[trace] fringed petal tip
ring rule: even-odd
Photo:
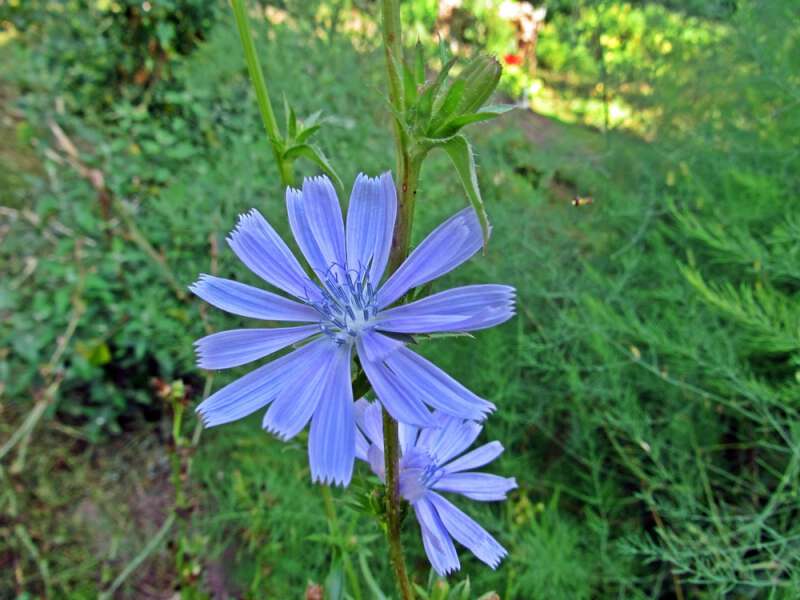
[[[193,341],[193,346],[195,354],[195,362],[196,366],[200,369],[207,370],[215,370],[209,366],[208,357],[205,351],[206,346],[203,342],[203,338]]]
[[[352,473],[347,476],[338,476],[334,474],[312,474],[312,483],[323,485],[333,485],[343,487],[347,487],[350,483],[352,479]]]
[[[254,208],[249,211],[239,214],[234,227],[228,234],[225,239],[229,246],[235,250],[238,240],[255,226],[259,217],[263,220],[263,217],[257,209]]]
[[[187,286],[190,292],[197,296],[202,298],[201,294],[204,286],[207,285],[208,281],[211,276],[205,273],[201,273],[196,281]]]
[[[330,178],[323,174],[319,175],[313,176],[307,176],[303,178],[302,186],[304,189],[306,185],[320,185],[332,188],[334,187]]]
[[[439,577],[446,577],[455,573],[460,570],[460,564],[458,565],[448,565],[442,568],[442,567],[438,568],[432,565],[433,568]]]
[[[480,414],[475,418],[469,420],[473,420],[478,423],[483,423],[488,417],[490,415],[495,412],[497,408],[495,404],[489,401],[484,400],[485,405],[480,408]]]
[[[202,404],[195,408],[195,412],[202,424],[204,429],[210,428],[215,426],[216,424],[211,421],[209,416],[204,409]]]
[[[262,429],[266,432],[274,436],[279,440],[283,442],[286,442],[293,438],[296,434],[292,433],[290,434],[276,426],[271,423],[266,422],[266,413],[265,417],[262,422]]]
[[[507,550],[504,547],[500,546],[495,555],[484,563],[488,566],[493,570],[496,570],[500,565],[508,554]]]

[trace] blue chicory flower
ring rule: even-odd
[[[416,425],[430,425],[433,419],[427,406],[458,417],[480,420],[495,408],[493,404],[475,395],[423,357],[410,350],[395,334],[474,331],[501,323],[513,316],[514,288],[502,285],[471,285],[447,290],[408,304],[388,308],[410,290],[451,271],[472,256],[482,245],[481,227],[471,207],[457,213],[434,230],[384,283],[380,285],[389,257],[397,208],[396,191],[389,172],[375,179],[359,175],[352,190],[345,227],[336,193],[327,177],[306,179],[301,190],[287,188],[286,199],[291,231],[319,283],[309,277],[284,242],[257,209],[241,216],[227,242],[241,261],[267,283],[291,295],[293,299],[230,280],[204,274],[189,289],[201,299],[229,313],[262,320],[304,323],[293,327],[230,330],[210,335],[195,342],[201,369],[223,369],[246,364],[308,339],[308,343],[258,368],[210,396],[196,408],[207,427],[238,420],[268,405],[262,426],[284,440],[297,435],[310,420],[309,459],[313,481],[349,484],[356,450],[350,360],[354,349],[378,398],[396,420]]]
[[[431,565],[441,577],[461,568],[452,539],[456,540],[494,570],[507,552],[493,537],[471,518],[437,492],[447,492],[459,494],[478,501],[497,501],[506,499],[506,493],[517,487],[515,479],[471,471],[490,463],[502,453],[503,448],[499,441],[490,442],[462,455],[480,433],[483,427],[476,423],[455,418],[437,411],[434,415],[435,426],[422,428],[400,423],[398,427],[401,454],[398,478],[399,494],[412,505],[422,533],[423,545]],[[361,399],[356,404],[356,418],[359,430],[356,437],[356,455],[360,459],[368,462],[372,470],[383,480],[385,475],[381,406]]]

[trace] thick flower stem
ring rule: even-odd
[[[398,465],[399,451],[398,428],[397,422],[389,415],[385,408],[382,408],[384,443],[386,496],[387,535],[390,549],[390,558],[395,572],[395,576],[402,600],[413,600],[413,591],[408,579],[400,536],[401,512],[398,479]]]
[[[421,165],[421,158],[407,153],[401,155],[398,166],[399,170],[398,177],[398,210],[388,267],[389,271],[393,272],[404,261],[408,254],[411,242],[411,237],[419,173]]]
[[[257,98],[257,102],[264,126],[272,149],[283,187],[290,186],[294,183],[292,164],[283,158],[281,136],[272,107],[263,73],[260,64],[250,29],[249,20],[243,0],[231,0],[238,31],[241,41],[249,73]]]
[[[398,191],[398,209],[388,267],[391,273],[406,259],[410,245],[417,183],[421,159],[411,154],[409,144],[400,121],[405,111],[401,72],[403,57],[399,4],[400,0],[382,0],[382,29],[389,89],[389,96],[393,111],[393,128],[397,165]],[[414,596],[407,574],[401,541],[401,500],[398,483],[399,453],[398,424],[383,407],[383,422],[385,469],[387,534],[391,561],[402,600],[413,600]]]

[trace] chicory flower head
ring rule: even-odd
[[[434,421],[428,406],[458,417],[479,420],[495,408],[493,404],[475,395],[391,334],[474,331],[501,323],[513,316],[514,288],[502,285],[471,285],[447,290],[411,303],[389,308],[407,292],[452,270],[472,256],[482,245],[481,227],[472,208],[459,211],[430,234],[382,285],[381,281],[389,258],[397,207],[396,191],[389,172],[375,179],[359,175],[352,190],[345,227],[337,195],[330,181],[324,177],[306,179],[301,190],[288,188],[286,198],[290,226],[297,243],[317,278],[313,282],[287,246],[257,209],[243,215],[227,241],[240,260],[260,278],[294,299],[230,280],[203,274],[189,289],[202,299],[229,313],[262,320],[304,323],[293,327],[241,329],[219,332],[196,341],[200,368],[223,369],[246,364],[303,341],[308,343],[258,368],[210,396],[196,408],[207,427],[238,420],[268,405],[262,427],[284,439],[292,438],[310,422],[309,461],[313,480],[348,485],[352,474],[355,449],[355,429],[350,360],[354,351],[380,401],[397,421],[415,425],[431,425]]]
[[[478,559],[495,569],[508,552],[487,532],[471,518],[437,492],[447,492],[459,494],[478,501],[496,501],[505,499],[507,492],[517,487],[516,479],[471,471],[490,463],[504,451],[500,442],[493,441],[461,455],[475,440],[483,428],[477,423],[454,418],[437,411],[434,415],[435,427],[420,428],[399,423],[400,457],[398,480],[400,495],[412,505],[422,533],[423,543],[428,559],[440,577],[459,569],[460,564],[452,539],[467,547]],[[382,418],[380,406],[361,399],[356,404],[357,432],[356,453],[358,458],[369,463],[373,472],[385,480]]]

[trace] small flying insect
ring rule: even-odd
[[[572,201],[572,205],[576,207],[580,207],[589,205],[593,204],[594,200],[592,196],[575,196]]]

